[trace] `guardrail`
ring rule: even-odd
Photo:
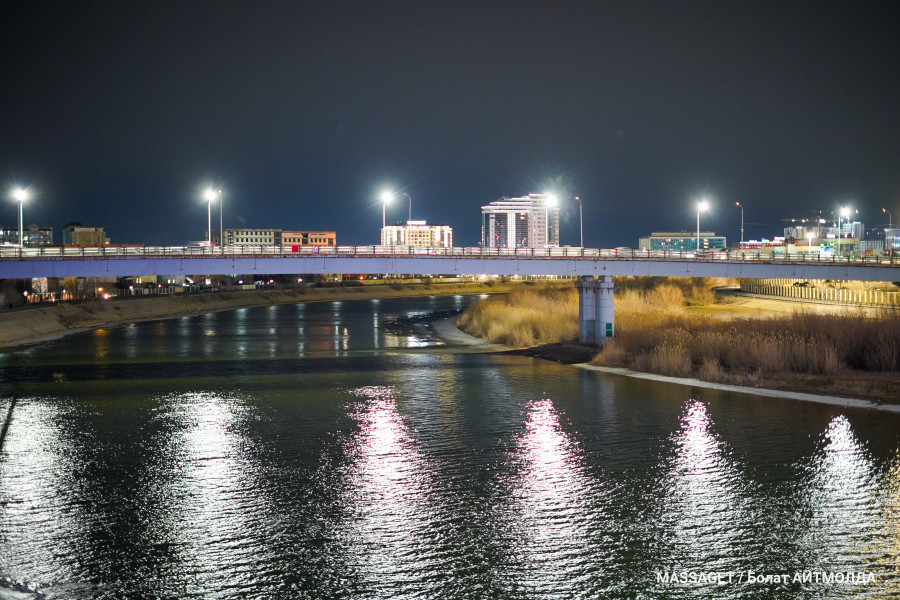
[[[0,260],[59,259],[115,258],[203,257],[207,258],[226,257],[366,257],[407,256],[445,258],[492,258],[589,259],[619,260],[723,261],[783,264],[869,265],[900,266],[900,259],[896,256],[826,256],[798,254],[774,254],[740,250],[721,250],[693,252],[625,249],[607,249],[572,247],[534,248],[492,248],[470,247],[435,248],[402,246],[274,246],[235,245],[231,246],[179,246],[169,247],[147,246],[47,247],[35,248],[0,247]]]

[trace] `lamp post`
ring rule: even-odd
[[[392,200],[393,194],[389,191],[385,191],[381,193],[380,198],[382,202],[382,224],[381,243],[383,244],[385,240],[384,237],[384,230],[386,227],[386,204]]]
[[[28,192],[24,189],[19,189],[14,192],[14,198],[19,202],[19,226],[18,235],[19,249],[24,248],[23,225],[23,206],[24,202],[28,197]]]
[[[408,221],[411,221],[411,208],[412,202],[411,198],[409,194],[403,191],[402,195],[406,196],[409,201],[409,206]]]
[[[885,208],[883,208],[882,211],[889,216],[889,229],[893,229],[892,224],[892,219],[891,212],[889,211]]]
[[[741,211],[741,225],[740,232],[741,230],[740,240],[741,244],[743,243],[744,239],[744,208],[741,204],[740,202],[736,202],[736,206],[740,207]]]
[[[211,189],[207,189],[204,195],[205,198],[208,202],[208,245],[211,246],[211,202],[215,199],[216,195],[215,191]]]
[[[224,245],[223,215],[223,213],[222,188],[218,188],[218,198],[220,206],[220,226],[219,235],[220,233],[219,241],[219,245],[222,246]]]
[[[545,226],[544,239],[547,246],[550,246],[550,209],[557,207],[559,202],[557,196],[553,194],[546,194],[545,207]],[[557,233],[557,245],[558,243],[558,230]]]
[[[850,207],[842,207],[839,212],[838,225],[838,229],[836,241],[836,253],[840,254],[841,237],[843,237],[841,221],[841,217],[847,217],[849,223]]]
[[[708,202],[705,200],[701,200],[697,206],[697,232],[696,247],[696,251],[699,252],[700,248],[700,216],[701,212],[708,209]]]
[[[582,202],[578,196],[575,196],[575,200],[579,202],[579,210],[580,232],[580,247],[584,248],[583,239],[583,206]]]

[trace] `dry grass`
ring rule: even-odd
[[[575,340],[578,335],[578,312],[577,291],[572,287],[560,288],[519,288],[505,296],[489,298],[477,303],[465,311],[458,321],[458,327],[468,333],[489,341],[519,347]]]
[[[812,379],[829,390],[878,397],[893,386],[895,397],[900,373],[900,314],[894,312],[875,319],[856,312],[840,316],[809,313],[727,321],[686,311],[684,307],[704,298],[714,298],[713,287],[725,282],[705,279],[696,284],[679,278],[616,278],[616,337],[601,348],[591,363],[606,366],[623,366],[637,370],[675,376],[693,376],[706,380],[740,385],[784,387],[781,382],[795,381],[798,389],[813,390]],[[460,328],[483,339],[519,347],[577,339],[577,291],[573,289],[518,289],[507,296],[490,298],[473,306],[459,319]]]
[[[801,313],[795,315],[764,319],[721,321],[696,315],[672,315],[648,325],[632,322],[627,329],[618,328],[616,338],[595,357],[592,363],[609,366],[627,366],[640,370],[669,375],[678,372],[695,375],[705,380],[754,385],[762,379],[776,378],[787,373],[835,377],[853,372],[900,374],[900,314],[890,313],[876,319],[855,315],[838,316]]]

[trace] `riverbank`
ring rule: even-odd
[[[459,328],[472,335],[512,347],[507,352],[568,364],[589,363],[595,366],[682,379],[722,385],[724,389],[775,389],[793,393],[858,398],[885,404],[900,404],[900,358],[897,350],[900,337],[900,320],[895,312],[866,313],[829,305],[820,307],[766,299],[726,296],[708,286],[685,286],[683,281],[640,282],[646,287],[624,288],[616,296],[616,337],[600,348],[574,342],[576,319],[571,313],[577,310],[577,299],[566,295],[522,290],[501,298],[493,298],[470,307],[459,320]]]
[[[441,338],[452,342],[471,346],[473,351],[525,356],[547,360],[576,367],[581,369],[628,377],[705,389],[711,389],[767,397],[781,398],[837,406],[878,410],[887,412],[900,413],[900,404],[884,404],[872,399],[845,397],[824,392],[820,393],[812,393],[794,390],[732,385],[701,380],[696,378],[674,377],[616,367],[607,367],[589,364],[590,359],[597,353],[597,346],[575,342],[552,343],[528,348],[515,348],[489,342],[465,333],[455,326],[457,319],[453,318],[435,323],[435,331]]]
[[[106,327],[113,327],[135,322],[173,318],[189,315],[256,306],[379,298],[396,298],[413,296],[506,293],[524,284],[491,281],[483,283],[450,283],[394,284],[374,286],[308,288],[230,292],[213,292],[146,297],[75,304],[60,303],[8,312],[0,314],[0,349],[49,340],[80,331]]]

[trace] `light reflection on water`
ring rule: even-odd
[[[440,561],[434,556],[436,515],[429,505],[428,492],[434,486],[431,478],[432,466],[419,448],[397,410],[394,390],[389,387],[363,387],[351,391],[360,401],[350,413],[360,430],[345,446],[348,462],[345,468],[341,501],[345,514],[334,533],[346,552],[344,563],[360,588],[378,596],[388,596],[393,589],[422,592],[428,589],[429,566]]]
[[[502,488],[509,497],[498,500],[503,521],[502,532],[509,556],[506,564],[496,566],[494,575],[500,580],[505,580],[504,588],[548,598],[566,589],[579,590],[579,595],[596,596],[601,590],[604,579],[603,566],[608,564],[616,540],[608,538],[610,527],[607,522],[606,507],[610,500],[600,481],[590,477],[583,471],[583,449],[562,430],[559,415],[551,400],[547,398],[527,403],[525,410],[525,430],[517,439],[514,453],[511,458],[513,472]]]
[[[0,577],[40,582],[51,598],[759,598],[881,598],[897,592],[900,581],[900,420],[893,416],[677,387],[609,377],[521,357],[445,353],[420,319],[422,311],[460,308],[459,297],[248,309],[87,333],[4,356],[0,364],[0,417],[11,414],[0,449]],[[659,584],[654,571],[674,568],[739,572],[872,571],[879,577],[874,587],[797,584],[765,587]]]

